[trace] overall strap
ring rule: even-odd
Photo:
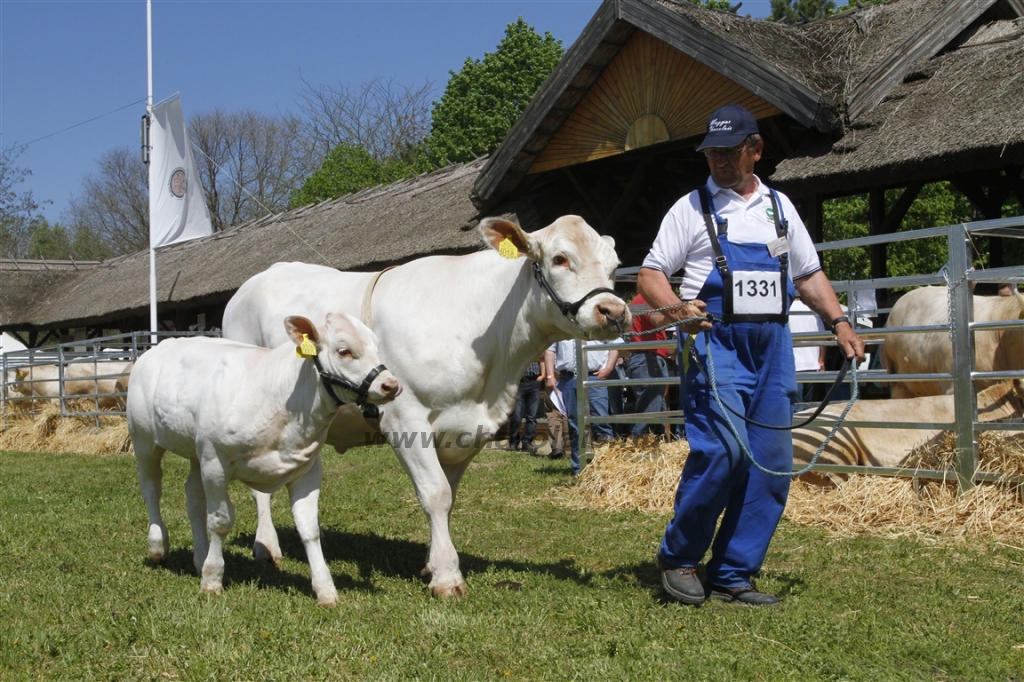
[[[773,211],[773,218],[775,223],[777,238],[788,238],[788,222],[783,215],[781,204],[776,191],[772,188],[768,188]],[[780,268],[785,278],[788,274],[788,251],[779,255],[780,263]]]
[[[715,256],[715,264],[724,282],[730,273],[727,262],[719,241],[715,223],[722,225],[722,232],[725,233],[727,229],[727,222],[718,220],[717,214],[713,211],[710,189],[705,185],[697,189],[699,197],[706,228]]]

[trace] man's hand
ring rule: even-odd
[[[858,363],[862,362],[865,358],[865,343],[856,333],[853,329],[852,325],[848,323],[841,323],[836,327],[837,341],[838,345],[846,358],[851,359],[855,358]]]
[[[651,322],[654,326],[659,327],[672,322],[697,317],[704,319],[689,322],[681,326],[682,331],[689,334],[695,334],[703,330],[710,330],[713,326],[706,318],[706,302],[695,299],[687,303],[683,303],[662,312],[651,315]]]

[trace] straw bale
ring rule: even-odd
[[[43,404],[38,414],[30,415],[9,413],[0,428],[0,450],[52,453],[117,454],[132,451],[126,420],[120,416],[100,416],[98,429],[93,417],[61,417],[59,405],[56,401]]]
[[[1020,485],[1009,481],[980,485],[960,496],[954,474],[946,481],[929,481],[856,474],[830,488],[794,481],[784,517],[795,523],[819,527],[839,537],[863,534],[922,536],[944,541],[994,537],[1024,542],[1024,502]],[[663,444],[651,436],[637,441],[625,441],[597,447],[594,458],[572,485],[553,489],[544,497],[568,508],[670,514],[677,484],[688,450],[685,440]],[[1003,473],[1010,477],[1024,475],[1024,433],[984,432],[978,438],[979,464],[981,470]],[[907,467],[951,470],[956,437],[948,433],[938,441],[913,453]]]

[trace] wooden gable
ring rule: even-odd
[[[707,117],[717,108],[728,103],[740,103],[759,119],[782,113],[778,109],[726,77],[643,31],[637,30],[632,35],[529,170],[530,175],[615,155],[643,146],[700,135],[705,131]]]

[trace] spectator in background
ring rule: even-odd
[[[554,343],[545,353],[545,365],[556,370],[546,378],[548,391],[557,388],[564,404],[570,442],[572,474],[577,475],[580,469],[576,390],[577,383],[575,340],[566,340]],[[618,358],[618,351],[596,351],[584,353],[587,363],[587,370],[590,377],[602,380],[608,377]],[[608,395],[606,387],[590,387],[588,392],[589,404],[589,411],[592,416],[608,416]],[[608,424],[593,423],[595,441],[614,439],[614,433]],[[584,342],[584,346],[605,343],[598,341]]]
[[[788,323],[791,332],[825,332],[824,322],[797,295],[791,305]],[[793,351],[796,372],[811,371],[820,372],[825,370],[826,346],[802,346],[798,347],[794,345]],[[815,383],[798,383],[798,401],[803,402],[814,402]]]
[[[543,357],[529,364],[524,374],[520,380],[514,408],[509,420],[509,450],[520,450],[531,453],[537,452],[533,442],[537,427],[537,415],[540,402],[540,391],[544,378],[542,370]]]
[[[628,371],[630,379],[667,378],[669,374],[667,360],[670,350],[663,348],[653,350],[639,350],[631,352],[628,362]],[[666,385],[646,385],[633,389],[636,396],[636,413],[660,412],[668,410],[665,396]],[[660,424],[650,424],[638,423],[633,425],[630,436],[638,437],[646,433],[664,435],[664,426]],[[649,315],[634,315],[631,331],[635,333],[648,331],[656,327],[651,324]],[[665,330],[634,337],[634,341],[663,341],[668,338]],[[646,300],[639,293],[631,302],[630,306],[647,306]]]
[[[997,292],[999,296],[1010,296],[1016,293],[1016,286],[1012,283],[1000,283]]]

